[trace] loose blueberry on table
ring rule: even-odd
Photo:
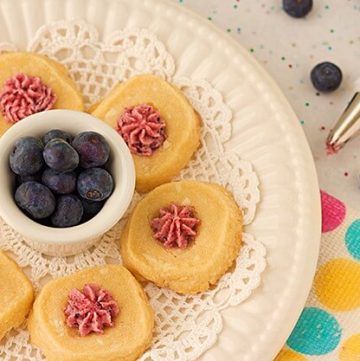
[[[342,81],[342,72],[338,66],[330,62],[323,62],[316,65],[311,72],[311,80],[315,88],[320,91],[325,92],[330,92],[336,90],[340,85]]]
[[[311,0],[283,0],[283,8],[286,13],[291,16],[297,18],[301,18],[307,15],[311,10],[313,5],[313,1]]]
[[[42,139],[30,136],[17,139],[9,158],[10,169],[16,178],[16,190],[14,196],[15,202],[22,211],[32,219],[44,225],[62,228],[75,226],[91,219],[101,210],[105,202],[110,196],[114,188],[114,182],[110,173],[101,167],[105,167],[110,155],[110,147],[103,136],[95,132],[83,132],[74,137],[70,134],[58,129],[53,129],[44,135]]]

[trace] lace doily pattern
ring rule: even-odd
[[[15,231],[0,218],[0,249],[11,252],[19,266],[24,268],[29,267],[30,271],[29,276],[37,289],[41,288],[41,282],[44,277],[49,276],[55,278],[71,274],[79,270],[89,267],[104,264],[109,262],[116,263],[120,263],[120,257],[118,248],[115,241],[116,240],[119,226],[116,226],[105,234],[102,237],[96,245],[82,253],[71,257],[48,257],[33,249],[27,244],[20,234]]]
[[[105,95],[119,82],[126,80],[135,75],[146,73],[152,73],[167,79],[171,78],[175,70],[175,64],[173,59],[167,52],[163,43],[158,40],[154,34],[144,29],[133,29],[115,32],[106,43],[100,42],[99,36],[96,29],[83,21],[62,21],[43,26],[38,30],[37,34],[26,50],[45,55],[61,63],[67,67],[71,76],[77,83],[84,96],[85,104],[88,107],[99,101]]]
[[[175,84],[183,91],[202,119],[201,147],[186,169],[182,171],[178,179],[193,179],[220,183],[230,190],[243,210],[245,226],[253,222],[260,197],[258,178],[251,164],[234,153],[226,152],[224,145],[231,137],[232,112],[224,102],[221,94],[206,81],[176,77],[175,61],[155,35],[146,29],[135,29],[119,31],[111,35],[107,41],[101,41],[97,30],[83,21],[61,21],[42,26],[30,43],[27,50],[46,55],[65,65],[85,96],[86,103],[89,107],[103,97],[117,82],[125,80],[136,74],[145,73],[157,74]],[[155,311],[156,323],[153,346],[141,357],[141,361],[193,361],[214,344],[222,328],[221,309],[238,305],[250,296],[252,292],[261,283],[261,274],[265,267],[265,247],[253,236],[244,232],[243,237],[244,243],[232,271],[224,275],[213,289],[198,295],[184,296],[148,283],[145,290]],[[80,269],[110,262],[121,263],[117,242],[126,217],[102,237],[98,244],[81,254],[71,257],[47,257],[32,249],[19,235],[0,219],[0,248],[10,251],[21,267],[26,268],[37,289],[50,277],[57,277],[70,274]],[[24,326],[9,333],[4,341],[0,343],[0,360],[43,361],[42,353],[30,344],[28,332]],[[17,50],[10,44],[0,44],[0,52]],[[127,215],[142,196],[136,193]]]

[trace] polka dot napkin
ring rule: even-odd
[[[344,203],[325,192],[321,192],[322,210],[323,219],[322,224],[322,238],[319,262],[312,289],[305,307],[283,350],[276,357],[275,361],[311,361],[315,360],[324,361],[360,361],[360,214],[346,207]]]

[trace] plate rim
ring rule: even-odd
[[[301,194],[304,203],[308,202],[307,206],[311,208],[311,216],[313,225],[311,231],[307,229],[307,234],[306,238],[310,239],[312,243],[307,252],[309,260],[306,270],[298,270],[297,274],[302,280],[302,289],[292,287],[293,294],[288,296],[287,303],[282,299],[281,306],[283,311],[287,313],[287,324],[280,326],[275,329],[264,328],[263,333],[259,335],[258,342],[261,343],[268,342],[269,338],[269,333],[274,333],[277,337],[272,339],[271,348],[266,350],[266,355],[262,355],[261,361],[265,361],[264,358],[268,356],[270,361],[276,354],[285,342],[300,315],[310,290],[315,273],[320,244],[321,228],[321,218],[320,193],[315,166],[308,143],[301,127],[294,112],[285,96],[271,76],[253,56],[237,41],[212,23],[208,21],[200,15],[189,9],[170,0],[123,0],[123,2],[138,6],[148,5],[148,7],[153,6],[162,6],[168,9],[172,9],[206,28],[211,32],[216,34],[223,42],[240,53],[242,57],[246,59],[249,65],[263,78],[263,82],[267,84],[272,90],[274,96],[284,109],[284,111],[288,116],[288,125],[290,125],[295,129],[290,136],[295,138],[296,142],[300,144],[301,151],[297,153],[299,159],[307,163],[309,173],[308,176],[308,194]],[[120,0],[106,0],[106,3],[120,3]],[[18,3],[28,3],[32,0],[18,0]],[[82,4],[90,3],[90,0],[84,0]],[[1,3],[10,2],[6,0],[0,0]],[[50,1],[40,0],[45,3]],[[307,213],[305,217],[310,217]],[[233,308],[242,307],[240,305]],[[276,321],[275,316],[272,320]],[[290,309],[287,307],[290,303]],[[221,332],[218,337],[221,338]],[[211,352],[210,348],[207,352]]]

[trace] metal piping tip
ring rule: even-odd
[[[350,139],[356,135],[360,129],[360,94],[358,91],[353,97],[332,130],[330,132],[326,142],[326,147],[328,155],[336,154]]]

